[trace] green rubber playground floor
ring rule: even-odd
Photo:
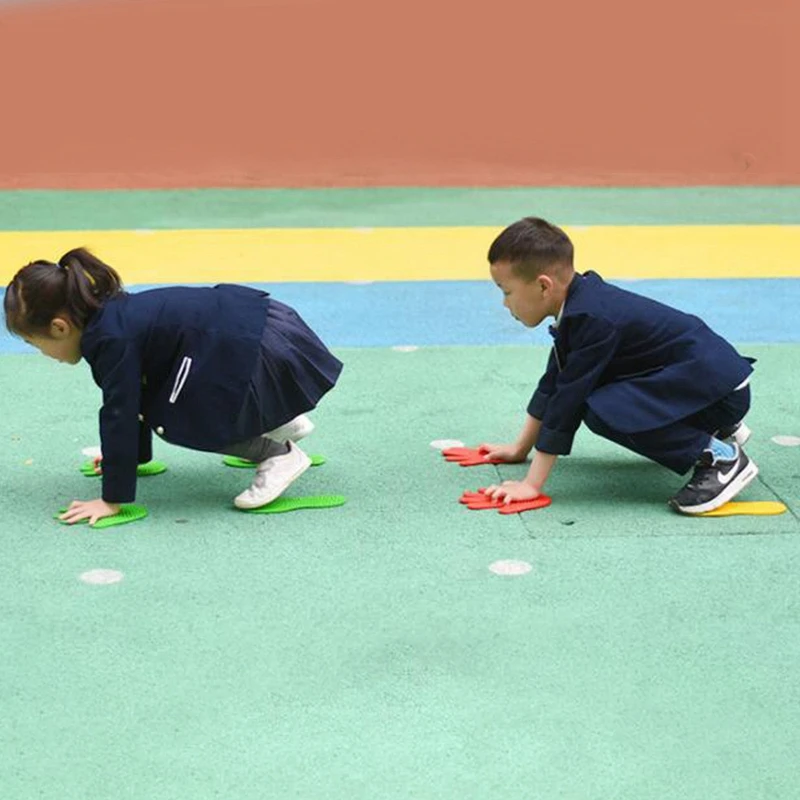
[[[583,431],[548,483],[552,507],[518,516],[467,510],[456,502],[462,491],[525,472],[524,465],[466,469],[444,462],[431,440],[500,441],[513,438],[547,350],[537,347],[444,347],[405,352],[367,348],[336,350],[346,365],[340,384],[313,415],[318,429],[302,446],[328,459],[296,482],[288,494],[345,494],[349,503],[336,509],[248,516],[233,510],[231,500],[246,484],[249,473],[223,466],[220,457],[156,444],[155,457],[168,463],[166,474],[140,480],[138,500],[151,512],[144,521],[104,531],[60,526],[51,516],[66,501],[94,496],[98,482],[80,475],[81,448],[97,444],[98,392],[86,367],[69,368],[35,355],[0,356],[3,504],[0,592],[0,796],[6,800],[289,800],[555,800],[720,800],[797,797],[800,741],[800,447],[779,447],[771,436],[800,434],[800,407],[795,392],[800,346],[774,344],[742,348],[759,359],[748,451],[762,473],[740,499],[784,501],[790,510],[779,517],[682,518],[664,505],[683,479]],[[515,577],[493,575],[488,566],[505,558],[529,563],[532,571]],[[78,576],[97,568],[119,571],[124,580],[113,585],[87,585]]]

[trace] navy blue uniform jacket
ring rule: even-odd
[[[152,459],[152,431],[173,444],[214,452],[266,432],[313,408],[321,396],[334,385],[342,366],[292,309],[272,299],[267,293],[241,286],[222,285],[211,288],[191,287],[167,287],[113,297],[88,321],[81,339],[81,351],[104,395],[99,417],[103,463],[103,498],[109,502],[130,502],[135,498],[136,466]]]
[[[742,383],[752,373],[751,360],[740,356],[733,347],[697,317],[606,283],[592,271],[574,275],[557,328],[551,326],[554,342],[546,370],[528,406],[528,414],[542,421],[536,449],[551,454],[569,454],[575,434],[588,409],[612,428],[623,433],[635,433],[667,426],[719,401]]]

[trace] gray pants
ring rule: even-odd
[[[228,446],[221,451],[222,454],[234,456],[258,463],[273,457],[289,453],[289,446],[287,442],[279,442],[262,435],[251,439]]]

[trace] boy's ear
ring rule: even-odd
[[[554,283],[552,277],[545,273],[541,273],[537,278],[537,282],[542,294],[546,294],[553,290]]]

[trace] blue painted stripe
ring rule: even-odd
[[[512,319],[502,305],[500,292],[489,281],[383,282],[365,285],[334,283],[291,283],[256,286],[269,290],[279,299],[295,307],[329,345],[335,347],[377,347],[397,345],[511,345],[550,344],[545,328],[528,330]],[[715,330],[730,341],[744,343],[800,343],[800,327],[795,321],[800,302],[800,279],[783,279],[614,281],[618,285],[700,316]],[[0,353],[30,352],[30,348],[4,331],[0,335]],[[152,287],[138,286],[134,291]]]

